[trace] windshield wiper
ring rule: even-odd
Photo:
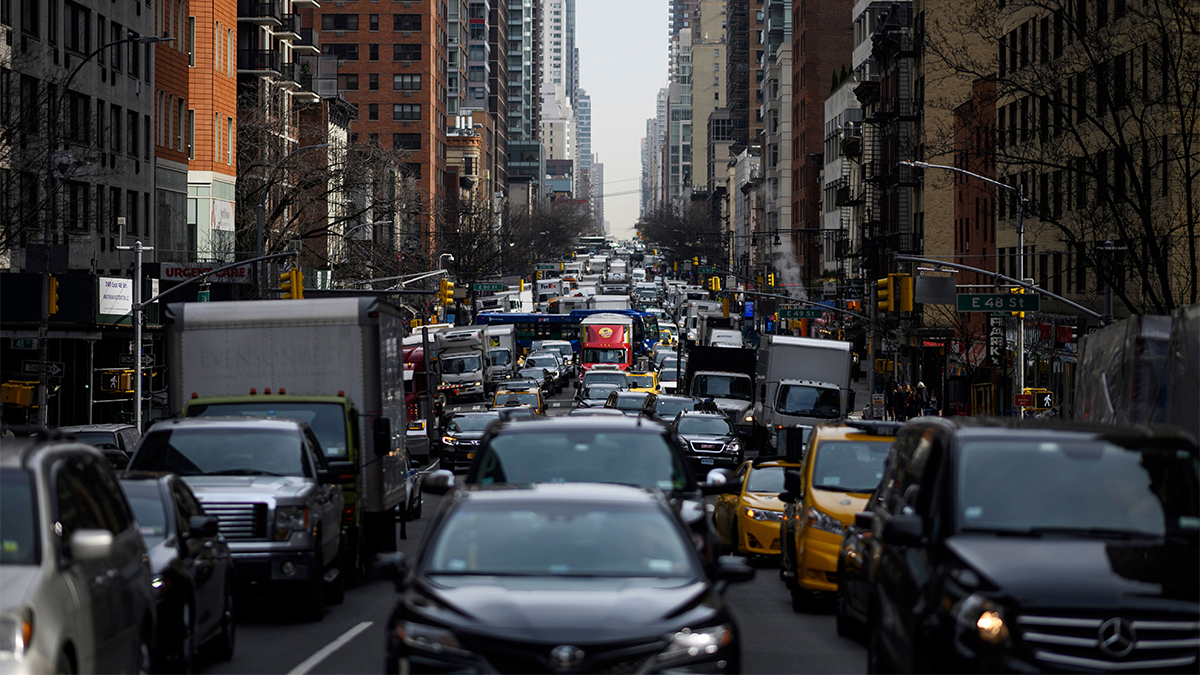
[[[216,471],[206,472],[205,475],[219,475],[236,476],[241,475],[245,476],[258,475],[282,476],[283,474],[257,469],[247,468],[240,468],[236,469],[231,469]]]

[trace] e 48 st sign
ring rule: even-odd
[[[1034,293],[998,293],[994,294],[957,294],[957,312],[1009,312],[1038,311],[1040,307],[1040,296]]]

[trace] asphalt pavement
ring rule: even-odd
[[[293,675],[308,673],[380,673],[384,662],[384,629],[395,598],[391,583],[375,579],[346,592],[344,604],[328,607],[322,623],[303,623],[293,616],[286,601],[248,601],[238,607],[237,644],[233,660],[223,663],[204,660],[197,666],[206,673],[287,673]],[[799,614],[791,611],[790,598],[772,561],[754,561],[759,573],[753,581],[731,587],[727,592],[741,631],[744,673],[860,673],[866,670],[865,648],[860,642],[837,637],[831,606],[813,614]],[[399,549],[411,558],[419,549],[427,527],[442,498],[426,494],[422,519],[407,524],[407,539],[399,541]],[[548,412],[552,415],[567,413],[574,390],[569,387],[551,399]]]

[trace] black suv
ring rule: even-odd
[[[668,424],[672,422],[681,411],[705,410],[705,404],[698,399],[688,396],[683,396],[656,394],[647,394],[643,404],[643,416]]]
[[[744,451],[729,418],[720,413],[693,411],[685,411],[679,413],[669,427],[682,438],[685,446],[685,453],[694,472],[703,473],[716,468],[726,468],[735,469],[740,466],[744,459]]]
[[[485,429],[490,424],[500,419],[500,412],[492,411],[454,413],[446,418],[442,427],[440,462],[441,468],[453,471],[457,467],[462,467],[469,463],[477,450]]]
[[[903,425],[889,454],[873,507],[873,532],[878,545],[869,547],[869,669],[926,672],[1085,670],[1197,672],[1200,641],[1200,459],[1195,441],[1176,429],[923,417]]]

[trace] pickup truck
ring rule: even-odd
[[[337,605],[344,596],[344,577],[340,570],[346,546],[341,524],[344,502],[340,485],[355,482],[356,466],[348,461],[328,462],[314,432],[304,422],[282,418],[215,417],[174,419],[159,423],[148,429],[128,467],[133,471],[176,472],[192,489],[208,514],[217,517],[219,530],[229,544],[241,591],[292,598],[301,617],[314,622],[323,619],[326,598]]]

